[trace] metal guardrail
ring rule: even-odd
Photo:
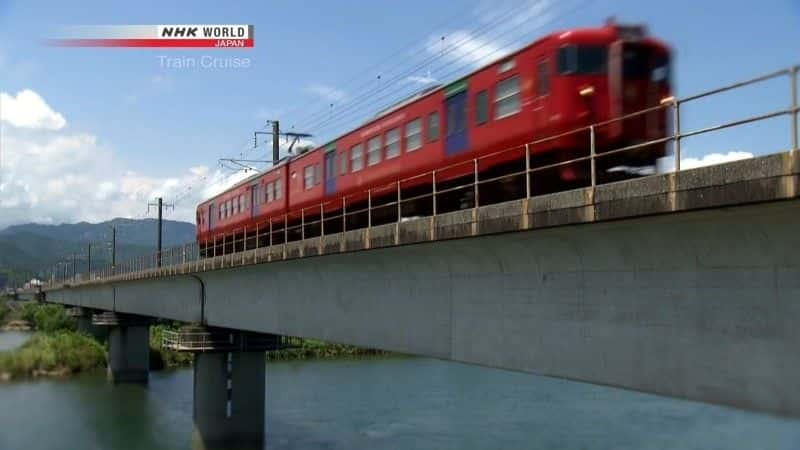
[[[598,185],[597,161],[607,157],[655,145],[673,143],[674,171],[681,171],[681,144],[683,139],[784,116],[790,116],[791,152],[798,151],[798,74],[800,66],[794,66],[690,96],[664,99],[661,104],[622,116],[531,141],[525,144],[399,180],[344,197],[340,205],[327,202],[301,209],[300,213],[288,213],[256,223],[255,230],[237,229],[203,242],[203,246],[210,254],[202,255],[199,243],[194,243],[131,259],[113,267],[107,266],[84,277],[80,275],[54,274],[47,284],[47,289],[67,284],[79,284],[194,272],[259,262],[258,251],[265,251],[272,256],[274,247],[282,247],[282,256],[286,259],[287,243],[306,240],[309,228],[317,228],[319,234],[309,238],[314,239],[326,236],[325,224],[341,220],[341,233],[347,232],[348,219],[360,214],[367,216],[367,225],[358,229],[372,230],[374,211],[397,207],[397,225],[403,221],[402,208],[404,204],[430,197],[433,218],[439,214],[437,199],[442,195],[451,192],[472,190],[473,210],[481,206],[479,186],[513,177],[526,177],[525,198],[532,198],[532,182],[541,171],[589,161],[592,189]],[[686,105],[713,96],[783,77],[789,80],[789,107],[693,130],[682,130],[681,116]],[[594,147],[598,130],[613,124],[653,112],[671,110],[673,129],[672,135],[598,153]],[[587,155],[556,163],[534,167],[530,165],[531,148],[543,143],[575,134],[588,134],[589,150]],[[524,170],[487,179],[479,179],[480,162],[511,152],[518,152],[526,162]],[[465,184],[438,188],[437,175],[466,167],[472,171],[472,179]],[[430,179],[431,193],[402,198],[402,186],[420,178]],[[396,200],[373,205],[374,194],[396,191]],[[348,200],[357,199],[366,198],[366,206],[356,210],[348,209]],[[341,213],[325,215],[326,208]],[[293,241],[289,239],[299,234],[299,238]],[[306,216],[319,218],[307,221]]]
[[[231,330],[223,330],[214,329],[202,331],[172,330],[165,330],[162,335],[162,347],[175,351],[196,352],[229,351],[271,351],[283,349],[289,346],[289,341],[284,336],[254,333]]]

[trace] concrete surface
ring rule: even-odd
[[[800,417],[800,330],[800,210],[797,155],[781,154],[745,161],[507,203],[400,224],[399,241],[424,243],[348,251],[369,246],[367,232],[348,232],[339,240],[348,252],[254,264],[259,255],[250,256],[248,266],[213,269],[159,279],[157,272],[142,279],[48,290],[47,301],[208,323],[213,326],[314,338],[564,378]],[[375,239],[384,244],[388,227]],[[299,254],[303,243],[297,243],[290,252]]]

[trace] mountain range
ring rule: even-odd
[[[91,242],[93,267],[110,262],[112,226],[116,228],[117,257],[118,262],[134,256],[152,253],[156,250],[157,236],[157,219],[144,219],[138,220],[117,218],[113,220],[94,224],[85,222],[55,225],[31,224],[14,225],[0,231],[0,275],[0,285],[6,277],[10,285],[37,276],[43,276],[59,262],[72,259],[72,255],[79,255],[77,262],[77,271],[86,270],[88,247]],[[162,244],[164,249],[192,242],[195,238],[195,225],[191,223],[165,220],[163,224]]]

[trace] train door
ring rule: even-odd
[[[457,90],[445,99],[446,125],[445,154],[449,156],[460,153],[468,148],[467,92],[466,85],[465,80],[461,86],[457,86]]]
[[[260,213],[259,191],[260,193],[258,181],[250,186],[250,203],[251,217],[255,217]]]
[[[540,53],[536,59],[535,82],[535,89],[532,108],[535,134],[536,139],[543,138],[550,134],[549,117],[551,113],[550,105],[551,85],[551,63],[545,53]]]
[[[210,230],[213,229],[215,224],[217,215],[216,212],[216,207],[214,203],[210,203],[208,209],[208,216],[207,220],[208,228],[206,229]]]
[[[610,45],[608,72],[609,70],[610,96],[612,117],[624,116],[657,105],[659,99],[656,85],[650,82],[654,79],[652,49],[642,43],[619,40]],[[609,125],[613,135],[624,135],[643,141],[657,126],[651,119],[658,118],[659,113],[635,116]],[[658,75],[667,70],[665,65]]]
[[[336,165],[335,163],[336,149],[333,145],[326,148],[324,157],[325,177],[325,195],[333,195],[336,191]]]

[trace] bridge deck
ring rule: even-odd
[[[47,301],[265,333],[307,337],[528,372],[779,413],[800,416],[800,257],[800,210],[797,154],[784,153],[721,165],[500,204],[425,219],[315,239],[193,263],[47,290]]]

